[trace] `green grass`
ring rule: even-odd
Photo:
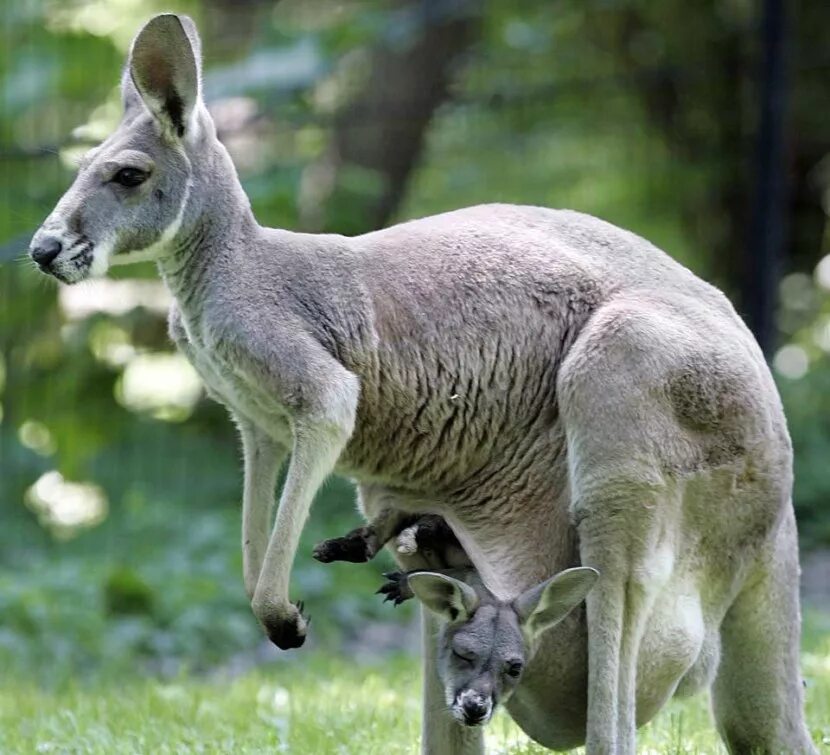
[[[183,677],[166,681],[143,677],[106,676],[83,683],[62,683],[51,690],[14,676],[0,681],[0,751],[5,755],[16,753],[89,753],[98,755],[190,753],[249,753],[284,752],[313,755],[356,753],[363,755],[417,752],[420,704],[418,663],[412,658],[398,658],[371,666],[356,666],[341,658],[295,654],[290,662],[263,667],[236,677]],[[723,753],[711,723],[703,695],[690,701],[673,701],[656,720],[639,731],[639,753]],[[826,616],[810,618],[805,634],[803,665],[808,687],[808,719],[816,742],[830,743],[830,638]],[[531,743],[502,713],[487,728],[488,753],[529,754],[547,752]]]

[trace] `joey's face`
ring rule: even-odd
[[[483,725],[489,721],[497,704],[509,698],[521,678],[527,661],[538,646],[539,637],[564,619],[588,595],[599,575],[590,566],[567,569],[528,589],[509,602],[498,600],[477,578],[470,584],[446,573],[421,571],[408,573],[408,586],[425,607],[444,622],[438,641],[437,673],[444,687],[446,703],[457,720],[469,726]]]
[[[76,179],[32,239],[30,255],[42,270],[68,284],[105,273],[110,264],[156,259],[167,253],[184,219],[194,177],[188,154],[204,155],[206,146],[216,136],[201,97],[200,41],[190,18],[164,13],[151,19],[139,32],[132,45],[122,81],[124,116],[118,128],[106,141],[83,157]]]
[[[497,704],[506,701],[515,689],[524,669],[527,650],[517,615],[508,605],[481,605],[467,622],[456,626],[450,625],[444,630],[439,657],[439,676],[444,685],[446,702],[455,718],[467,726],[485,725],[491,718]]]
[[[157,127],[149,113],[144,113],[122,125],[112,136],[82,159],[75,181],[33,238],[30,253],[40,269],[66,283],[73,283],[91,276],[102,276],[110,265],[156,258],[161,253],[164,242],[172,239],[180,226],[189,191],[190,162],[181,146],[167,143],[159,137]]]

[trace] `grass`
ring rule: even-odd
[[[104,676],[84,683],[62,683],[52,690],[17,677],[0,681],[0,753],[41,753],[112,755],[203,753],[253,753],[284,752],[313,755],[357,753],[363,755],[417,752],[420,707],[418,662],[405,656],[371,666],[356,666],[345,659],[294,655],[291,661],[257,669],[235,677],[186,675],[166,681],[145,677]],[[672,755],[723,752],[709,718],[705,697],[673,702],[639,734],[639,752]],[[808,688],[808,719],[816,742],[830,744],[830,640],[827,617],[813,616],[806,624],[803,662]],[[487,753],[535,754],[548,751],[532,744],[502,713],[487,728]]]

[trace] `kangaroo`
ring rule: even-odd
[[[354,237],[294,233],[259,226],[201,97],[201,44],[192,20],[166,13],[151,19],[134,38],[122,79],[123,117],[115,132],[86,156],[72,185],[33,237],[30,254],[43,271],[68,284],[105,273],[109,265],[154,259],[175,301],[168,320],[171,337],[200,373],[210,394],[228,407],[239,429],[244,456],[242,530],[244,584],[254,613],[273,643],[284,649],[302,646],[308,625],[301,606],[289,600],[290,570],[315,492],[334,470],[357,481],[361,510],[370,521],[384,510],[442,515],[493,595],[508,600],[566,568],[580,564],[601,574],[586,600],[586,641],[565,631],[567,619],[541,639],[559,647],[540,650],[535,682],[558,699],[540,716],[524,711],[537,728],[558,731],[585,716],[584,731],[570,730],[593,753],[634,754],[636,721],[660,706],[692,669],[712,684],[717,727],[732,752],[816,752],[805,727],[799,660],[798,550],[791,496],[792,452],[780,400],[761,351],[725,296],[643,239],[595,218],[570,211],[496,204],[462,209]],[[443,691],[435,673],[435,617],[423,611],[425,696],[422,748],[433,755],[482,752],[481,730],[461,726],[439,706]],[[272,526],[276,473],[291,453]],[[397,554],[403,569],[418,568],[417,555]]]
[[[517,686],[537,652],[542,634],[562,622],[585,597],[593,586],[599,573],[589,567],[577,567],[560,572],[509,601],[500,600],[489,591],[474,570],[397,572],[386,575],[389,580],[381,589],[396,605],[414,596],[441,620],[442,628],[437,639],[438,648],[436,672],[444,690],[444,699],[453,717],[467,727],[487,724],[500,702],[511,708],[510,699],[543,710],[550,698],[546,693],[537,698],[538,689]],[[584,730],[584,709],[574,711],[573,731]],[[539,744],[562,748],[562,731],[553,740],[538,739]],[[516,717],[521,726],[521,704]]]

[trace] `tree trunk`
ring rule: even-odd
[[[386,226],[401,202],[408,180],[421,152],[427,127],[438,106],[449,98],[453,73],[478,36],[481,17],[481,0],[405,0],[394,12],[398,14],[390,29],[371,52],[368,77],[358,94],[335,118],[331,148],[322,165],[314,165],[306,177],[310,184],[301,203],[301,216],[304,227],[314,230],[334,230],[357,233]]]

